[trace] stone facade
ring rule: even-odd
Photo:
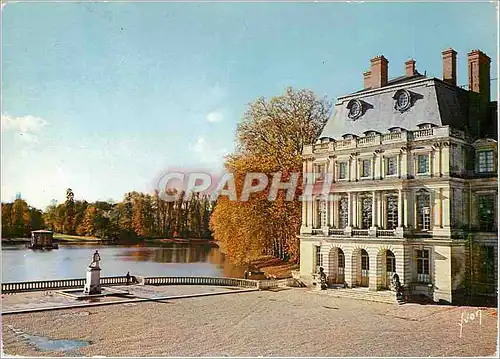
[[[467,117],[467,91],[450,84],[456,75],[455,53],[451,49],[443,52],[443,71],[447,81],[422,76],[413,68],[401,79],[385,81],[384,67],[374,72],[372,60],[371,80],[364,83],[376,85],[339,99],[332,117],[316,143],[305,147],[303,154],[303,169],[305,173],[313,173],[313,184],[329,191],[315,191],[303,197],[300,242],[300,275],[304,281],[312,281],[319,266],[323,267],[330,283],[351,287],[364,286],[372,290],[388,289],[392,274],[397,273],[402,284],[414,293],[425,295],[437,301],[452,302],[467,290],[480,294],[496,294],[497,272],[497,140],[484,137],[474,126],[476,118]],[[497,118],[479,119],[484,124]],[[373,75],[381,76],[382,81],[374,81]]]

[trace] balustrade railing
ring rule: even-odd
[[[377,229],[377,237],[391,237],[395,236],[395,231],[393,230],[389,230]]]
[[[213,277],[144,277],[144,285],[203,285],[224,286],[239,287],[252,288],[256,288],[258,282],[253,280],[241,279],[235,278]]]
[[[149,285],[202,285],[225,286],[251,288],[258,288],[258,281],[252,280],[234,278],[214,277],[142,277],[142,284]],[[2,283],[2,293],[11,293],[35,291],[42,291],[83,288],[85,285],[85,278],[67,279],[40,281]],[[100,284],[105,286],[122,285],[127,285],[127,276],[117,276],[115,277],[104,277],[100,278]],[[137,283],[137,278],[134,276],[130,276],[130,283]]]
[[[314,235],[318,235],[323,234],[323,231],[324,230],[320,229],[315,228],[317,229],[312,229],[312,234]]]
[[[428,128],[430,129],[425,129],[414,131],[412,131],[412,135],[413,139],[418,139],[433,136],[434,132],[433,128]]]
[[[344,229],[329,229],[329,235],[343,235],[341,236],[345,235],[345,233]]]
[[[64,289],[83,288],[85,284],[85,278],[78,278],[76,279],[63,279],[40,281],[14,282],[10,282],[2,283],[1,290],[2,288],[2,293],[9,293],[33,291],[43,291]],[[100,278],[100,284],[109,286],[116,285],[122,285],[127,284],[127,276],[116,276],[114,277],[104,277]],[[135,277],[131,276],[129,281],[133,282],[135,281]]]
[[[411,131],[394,132],[356,138],[346,139],[308,146],[306,152],[313,153],[319,150],[323,151],[326,150],[330,151],[339,150],[351,149],[359,147],[364,147],[375,146],[386,143],[395,142],[404,142],[408,140],[416,140],[425,139],[431,137],[443,137],[450,136],[461,139],[466,139],[466,136],[464,132],[448,126],[439,127],[429,128]]]
[[[369,235],[369,231],[367,230],[353,229],[352,232],[352,236],[367,236]]]

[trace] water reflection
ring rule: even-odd
[[[85,269],[91,261],[93,252],[98,248],[101,258],[102,276],[125,275],[129,270],[132,275],[159,276],[210,276],[243,277],[244,268],[232,265],[219,250],[216,246],[207,245],[177,244],[154,244],[126,245],[61,244],[58,250],[44,251],[35,251],[27,249],[22,245],[2,245],[2,280],[9,282],[16,281],[43,280],[61,278],[83,278],[85,274]]]

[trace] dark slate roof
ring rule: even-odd
[[[320,137],[327,137],[339,140],[344,134],[352,134],[360,136],[367,131],[377,131],[383,133],[388,133],[390,128],[399,127],[408,130],[417,130],[419,124],[430,123],[437,126],[452,125],[456,128],[463,129],[467,119],[467,104],[466,91],[449,85],[438,79],[417,74],[411,77],[399,77],[391,80],[386,86],[376,89],[366,89],[339,98],[335,106],[333,115],[325,126]],[[393,96],[399,89],[405,89],[411,93],[413,100],[412,106],[402,113],[395,109]],[[364,114],[355,120],[348,117],[349,110],[347,106],[351,99],[358,99],[363,102]]]

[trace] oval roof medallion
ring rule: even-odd
[[[354,120],[358,119],[363,113],[363,106],[360,100],[356,99],[349,101],[347,107],[349,110],[348,117]]]

